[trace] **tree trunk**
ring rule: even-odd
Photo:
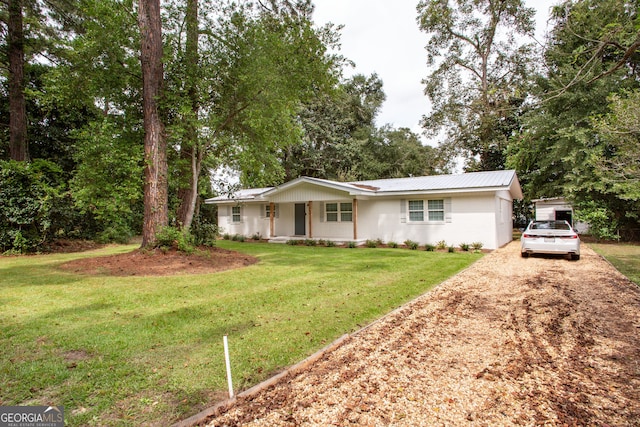
[[[22,8],[22,0],[9,0],[8,39],[9,73],[9,131],[10,135],[9,140],[10,159],[20,161],[26,161],[29,159],[27,138],[27,128],[26,107],[24,89],[24,42]]]
[[[139,0],[138,23],[141,33],[141,57],[143,92],[143,114],[145,135],[144,140],[145,173],[144,196],[144,209],[142,247],[153,246],[156,240],[156,234],[160,228],[168,225],[168,215],[167,146],[163,122],[160,115],[159,101],[162,95],[163,77],[163,65],[162,60],[163,50],[161,24],[160,0]]]
[[[177,212],[178,222],[182,228],[188,230],[192,223],[194,215],[198,193],[198,181],[201,170],[202,159],[201,148],[199,144],[197,124],[200,104],[197,91],[198,71],[197,65],[199,61],[198,52],[198,39],[199,35],[198,24],[198,0],[187,0],[186,21],[186,57],[187,92],[191,105],[191,116],[186,125],[185,139],[182,143],[180,154],[182,160],[181,173],[181,185],[178,191],[179,205]]]

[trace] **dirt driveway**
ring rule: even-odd
[[[584,244],[581,261],[544,257],[520,258],[518,241],[507,246],[486,256],[472,267],[447,281],[434,290],[355,335],[301,372],[291,376],[249,398],[241,398],[227,410],[208,420],[209,426],[329,426],[461,426],[561,425],[574,426],[640,426],[640,290]]]

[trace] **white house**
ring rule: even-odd
[[[485,172],[352,182],[346,183],[307,177],[302,177],[276,187],[240,190],[231,196],[223,196],[207,199],[206,203],[218,205],[218,225],[223,233],[251,236],[258,234],[267,239],[284,242],[289,239],[321,239],[345,242],[350,241],[360,243],[370,240],[401,243],[410,240],[423,244],[445,241],[449,245],[456,246],[462,243],[482,242],[484,248],[493,249],[503,246],[512,240],[512,200],[522,198],[522,191],[514,170]]]

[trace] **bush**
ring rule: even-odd
[[[473,249],[475,251],[480,251],[482,249],[483,245],[483,243],[481,242],[473,242],[471,245],[471,249]]]
[[[162,228],[156,235],[156,241],[155,246],[164,250],[173,249],[190,254],[194,252],[195,248],[194,239],[191,234],[175,227],[168,226]]]
[[[466,243],[461,243],[459,246],[462,251],[469,251],[470,247],[470,245]]]
[[[404,243],[406,247],[412,250],[416,250],[417,249],[419,245],[417,242],[410,240],[406,240]]]
[[[441,250],[446,248],[447,246],[446,242],[443,240],[436,242],[436,249],[437,249]]]
[[[431,244],[426,244],[425,247],[425,251],[434,251],[435,249],[435,245]]]
[[[357,246],[355,242],[351,241],[350,241],[346,243],[346,247],[349,248],[356,248]]]
[[[451,246],[450,245],[447,249],[449,253],[454,253],[455,251],[455,247]]]
[[[378,245],[377,241],[371,240],[367,240],[366,242],[366,246],[369,248],[374,248],[378,247]]]
[[[260,233],[256,233],[251,236],[251,239],[255,241],[259,241],[262,240],[262,237]]]
[[[287,240],[286,244],[294,246],[302,244],[303,241],[301,240],[293,239],[289,239],[291,240]]]
[[[387,245],[391,248],[398,248],[398,243],[393,241],[389,241]]]
[[[218,233],[218,229],[217,225],[203,220],[199,218],[193,221],[190,231],[193,236],[195,245],[200,246],[206,246],[211,247],[215,246]]]
[[[56,213],[74,209],[70,204],[70,198],[66,197],[67,190],[62,171],[57,165],[48,161],[38,160],[31,163],[11,161],[0,161],[0,230],[0,252],[11,251],[18,253],[35,252],[42,248],[44,244],[51,241],[60,230],[64,230],[65,224],[61,224],[62,216],[57,216]]]
[[[304,244],[307,246],[315,246],[317,245],[317,241],[313,239],[305,239]]]
[[[333,241],[330,240],[326,242],[326,246],[329,247],[335,247],[336,245],[337,244]]]

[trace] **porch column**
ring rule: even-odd
[[[352,213],[353,215],[353,239],[356,240],[358,239],[357,226],[358,211],[357,208],[358,204],[358,200],[357,199],[353,199],[353,203],[352,207],[353,211]]]
[[[309,239],[312,239],[313,237],[312,222],[313,215],[312,214],[312,201],[309,201],[308,203],[308,207],[309,211],[308,216],[309,217],[308,222],[309,228],[308,226],[309,232]]]
[[[274,223],[275,215],[275,203],[271,202],[270,202],[269,206],[270,206],[270,216],[269,220],[270,224],[270,236],[268,237],[275,237],[275,221]]]

